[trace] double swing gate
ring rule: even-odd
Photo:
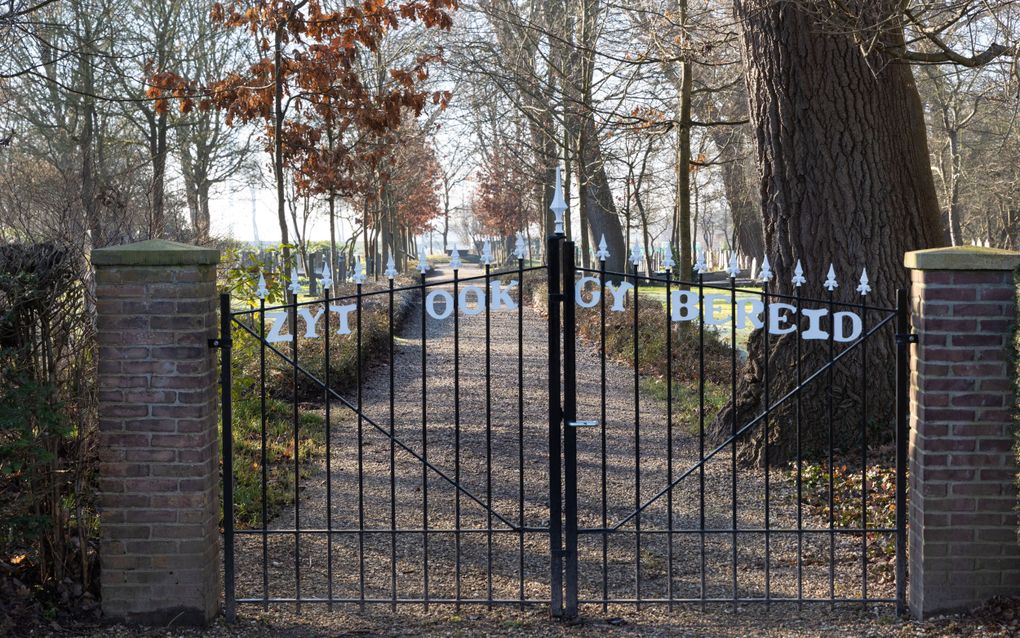
[[[342,293],[301,301],[293,292],[282,305],[233,310],[228,295],[221,298],[222,371],[225,586],[228,619],[239,604],[414,605],[549,605],[553,616],[574,617],[583,609],[609,611],[611,605],[893,603],[902,611],[905,598],[905,491],[908,323],[905,291],[898,291],[896,309],[869,305],[867,282],[853,300],[829,290],[816,298],[772,292],[769,283],[739,283],[735,273],[723,279],[680,281],[671,273],[613,272],[576,266],[574,244],[555,235],[546,241],[546,265],[528,266],[519,252],[515,269],[453,265],[408,285],[354,286]],[[765,321],[748,341],[751,352],[778,353],[769,340],[787,339],[788,358],[754,365],[741,342]],[[759,409],[731,409],[754,377]],[[250,472],[235,471],[240,458],[253,459]],[[342,361],[355,377],[337,374]]]

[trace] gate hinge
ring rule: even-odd
[[[895,339],[897,343],[916,344],[919,342],[919,335],[916,333],[909,333],[905,334],[896,334]]]
[[[227,348],[232,348],[232,340],[228,339],[216,338],[210,338],[208,341],[208,346],[210,349]]]

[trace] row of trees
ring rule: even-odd
[[[456,196],[466,190],[485,233],[505,238],[510,228],[548,231],[553,168],[565,165],[574,214],[567,227],[590,261],[593,243],[604,234],[617,261],[636,239],[650,255],[654,244],[667,241],[679,247],[681,266],[690,267],[694,243],[761,255],[765,242],[739,24],[725,0],[641,0],[621,9],[598,0],[488,0],[455,8],[452,2],[372,3],[368,5],[236,2],[216,6],[203,0],[71,0],[55,3],[13,4],[6,21],[3,105],[5,227],[25,234],[33,224],[90,236],[90,246],[156,235],[209,241],[210,199],[219,185],[267,179],[274,191],[283,243],[305,246],[308,216],[326,215],[336,238],[338,223],[355,229],[341,249],[403,258],[416,251],[413,236],[435,225],[448,245]],[[913,4],[906,12],[889,10],[905,33],[911,61],[923,104],[943,232],[950,243],[988,242],[1011,247],[1016,240],[1015,85],[1009,46],[1014,39],[1013,2],[999,1],[982,8],[966,2]],[[868,57],[881,47],[864,39],[870,17],[814,0],[800,3],[823,39],[843,38]],[[738,3],[750,18],[772,5]],[[881,79],[889,64],[866,62],[868,72]],[[982,59],[980,43],[996,43]],[[500,193],[514,193],[520,201],[501,199]]]
[[[757,19],[779,20],[779,3],[712,0],[645,0],[622,7],[595,0],[525,2],[490,0],[461,8],[450,46],[450,73],[459,88],[450,114],[473,140],[484,180],[514,164],[517,172],[485,188],[500,190],[526,178],[530,201],[519,216],[538,224],[551,199],[552,169],[558,163],[565,164],[576,200],[567,234],[576,235],[586,260],[591,260],[591,243],[605,233],[613,254],[621,257],[636,238],[650,255],[652,244],[667,241],[680,248],[682,269],[691,266],[691,246],[724,246],[760,258],[765,251],[761,183],[764,146],[753,107],[753,71],[748,43]],[[821,44],[842,46],[860,59],[845,61],[829,76],[847,85],[844,95],[874,92],[867,77],[850,87],[855,74],[866,72],[875,83],[889,81],[920,93],[922,121],[896,123],[912,131],[903,142],[919,152],[918,172],[935,171],[939,241],[956,244],[985,243],[1007,247],[1016,245],[1017,174],[1015,155],[1016,80],[1013,65],[1017,28],[1013,1],[976,4],[971,2],[851,3],[805,0],[786,4]],[[804,67],[790,70],[803,93],[772,96],[799,101],[798,110],[828,101],[815,64],[827,49],[809,49]],[[873,209],[881,208],[845,174],[842,199]],[[813,142],[805,138],[784,145],[786,156],[809,155]],[[833,145],[853,145],[853,133],[845,131]],[[866,103],[850,101],[854,111],[866,110]],[[833,175],[847,165],[829,165]]]
[[[646,256],[665,240],[674,246],[680,272],[690,272],[695,245],[769,257],[778,273],[789,273],[796,258],[818,273],[832,261],[841,274],[870,267],[877,303],[891,306],[893,290],[905,280],[899,261],[904,250],[947,243],[1017,247],[1018,164],[1016,51],[1019,29],[1016,2],[955,0],[637,0],[621,5],[595,0],[413,0],[364,2],[232,0],[222,5],[199,0],[71,0],[34,4],[26,0],[4,8],[3,135],[0,229],[6,236],[84,237],[81,248],[151,236],[209,238],[211,192],[221,183],[264,168],[274,193],[283,244],[306,245],[308,218],[326,213],[331,225],[333,257],[341,249],[403,261],[415,255],[422,231],[440,229],[444,246],[480,233],[509,245],[515,233],[549,234],[555,168],[564,167],[572,214],[566,228],[589,264],[601,236],[608,240],[611,270],[622,270],[630,244],[640,243]],[[761,347],[753,342],[743,409],[759,409]],[[336,245],[339,223],[354,228],[345,246]],[[790,357],[786,342],[778,340],[773,357]]]
[[[435,121],[450,95],[430,85],[429,70],[440,58],[428,32],[449,29],[452,0],[326,6],[317,2],[212,4],[203,0],[71,0],[33,4],[12,3],[1,20],[3,44],[0,128],[3,132],[0,231],[6,239],[60,239],[74,245],[83,257],[93,247],[154,236],[208,242],[216,190],[266,182],[274,189],[282,244],[306,246],[309,215],[329,215],[334,259],[338,250],[377,252],[403,259],[414,245],[413,237],[438,215],[441,174],[434,147]],[[337,226],[344,222],[355,230],[344,247],[336,246]]]
[[[1018,245],[1016,217],[1020,180],[1016,157],[1018,111],[1016,57],[1020,28],[1016,2],[858,0],[646,0],[619,5],[593,0],[485,0],[471,6],[458,22],[451,46],[451,73],[461,81],[453,109],[475,140],[485,180],[476,210],[500,210],[501,193],[529,193],[515,215],[550,230],[548,207],[554,166],[564,163],[577,199],[568,233],[582,246],[582,259],[592,262],[592,244],[605,234],[612,256],[608,268],[621,271],[629,242],[643,243],[646,256],[655,242],[669,241],[676,249],[680,272],[689,273],[695,241],[707,248],[720,241],[746,255],[767,256],[778,274],[777,293],[793,294],[789,276],[797,259],[820,275],[831,262],[844,277],[868,267],[875,304],[892,307],[896,288],[907,283],[901,256],[908,250],[951,244]],[[794,368],[794,338],[774,339],[767,354],[762,339],[754,337],[736,401],[716,421],[717,438],[725,439],[736,411],[740,423],[763,411],[764,362],[783,370]],[[852,360],[841,386],[837,445],[848,444],[861,419]],[[746,458],[760,460],[767,446],[779,460],[794,450],[793,429],[778,428],[767,445],[760,435],[745,448]],[[884,341],[869,353],[869,365],[891,370],[892,343]],[[892,381],[874,383],[872,406],[891,405]],[[773,397],[792,390],[792,377],[773,378]],[[507,215],[484,223],[496,235],[513,221]],[[802,363],[810,371],[822,365],[826,353],[818,352]],[[821,414],[821,404],[804,407],[811,414]]]

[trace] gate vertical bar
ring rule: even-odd
[[[524,258],[519,255],[518,260],[518,280],[520,284],[518,290],[517,334],[518,338],[518,439],[518,514],[519,536],[519,590],[520,608],[523,612],[525,605],[525,471],[524,392],[525,385],[524,376],[524,330],[523,317],[525,301]]]
[[[603,612],[608,612],[609,589],[608,584],[608,511],[607,474],[607,421],[606,386],[606,294],[599,294],[600,329],[599,353],[600,365],[600,421],[601,439],[600,443],[601,495],[602,584],[602,606]],[[605,285],[606,279],[606,259],[603,255],[600,259],[600,270],[599,281],[600,285]]]
[[[453,330],[454,402],[454,459],[455,483],[461,485],[461,426],[460,403],[460,331],[459,316],[460,312],[459,301],[459,267],[453,267]],[[462,586],[461,567],[462,563],[461,512],[461,491],[456,488],[454,501],[455,511],[455,529],[454,533],[455,543],[455,609],[459,612],[461,608]]]
[[[423,593],[423,609],[428,612],[430,600],[429,585],[429,499],[428,430],[428,414],[427,391],[428,387],[427,364],[427,322],[428,318],[425,300],[427,296],[427,284],[426,271],[423,267],[421,274],[421,297],[422,301],[421,326],[421,413],[422,473],[421,477],[422,485],[422,527],[423,573],[422,579]],[[491,507],[491,502],[486,504]]]
[[[298,385],[299,377],[298,348],[298,316],[297,311],[298,297],[297,286],[290,293],[291,301],[288,311],[290,316],[292,371],[291,377],[292,393],[292,431],[294,450],[293,474],[294,478],[294,558],[295,580],[295,609],[299,614],[301,610],[301,544],[300,491],[300,423]],[[296,269],[294,278],[296,281]]]
[[[862,337],[860,368],[860,388],[862,408],[861,421],[861,459],[862,467],[861,490],[861,526],[863,531],[861,537],[862,599],[868,599],[868,479],[868,384],[867,339]],[[867,291],[861,288],[860,303],[860,314],[862,321],[862,336],[867,334],[868,320],[866,298]],[[863,609],[868,606],[864,602]]]
[[[896,300],[896,426],[896,476],[895,480],[896,510],[895,518],[896,530],[896,562],[895,569],[897,614],[901,616],[906,612],[907,522],[907,488],[906,484],[907,460],[907,446],[909,434],[909,360],[910,334],[908,293],[906,289],[898,289]]]
[[[562,258],[563,306],[563,421],[566,426],[563,431],[564,484],[566,545],[565,550],[566,565],[565,616],[569,618],[576,617],[578,609],[578,565],[577,544],[578,536],[577,505],[577,491],[576,428],[570,425],[577,419],[576,378],[575,309],[574,288],[575,272],[575,246],[573,241],[565,241],[563,245]]]
[[[493,564],[492,467],[492,401],[491,378],[491,286],[491,263],[485,263],[484,270],[485,276],[484,280],[485,344],[485,420],[486,434],[485,438],[486,446],[486,497],[487,519],[486,537],[487,555],[487,606],[491,610],[493,602]]]
[[[640,282],[638,269],[640,260],[638,251],[636,247],[633,258],[633,332],[632,336],[634,375],[634,464],[635,472],[634,489],[635,529],[635,549],[634,572],[636,609],[641,610],[642,575],[641,564],[642,545],[641,520],[641,490],[640,387],[639,343],[639,288]]]
[[[333,558],[332,496],[332,464],[331,459],[332,451],[331,406],[332,398],[329,393],[332,387],[330,353],[330,323],[329,319],[330,309],[330,281],[323,286],[323,315],[324,389],[323,398],[325,413],[326,516],[327,578],[327,594],[329,611],[333,610],[334,591]]]
[[[666,385],[666,418],[667,440],[667,484],[672,485],[674,469],[673,446],[673,374],[672,370],[673,354],[673,340],[672,317],[673,313],[671,287],[672,269],[668,267],[665,270],[666,296],[666,373],[665,377]],[[667,595],[669,612],[673,610],[675,596],[673,587],[674,583],[674,495],[671,488],[667,495]]]
[[[562,509],[561,468],[560,464],[561,454],[560,438],[561,434],[560,371],[560,305],[561,297],[559,276],[560,266],[560,252],[562,235],[554,235],[547,238],[546,257],[547,261],[548,341],[549,439],[549,521],[550,545],[550,611],[552,616],[561,617],[563,613]]]
[[[388,361],[389,365],[388,394],[389,437],[390,521],[390,572],[391,610],[395,612],[398,598],[397,571],[397,529],[396,512],[397,508],[396,493],[396,464],[395,397],[395,352],[394,279],[390,277],[388,287]]]
[[[826,374],[827,399],[827,490],[828,544],[829,561],[828,568],[830,609],[834,609],[835,599],[835,544],[836,540],[834,507],[835,503],[834,476],[834,376],[835,344],[833,331],[828,334],[828,366]],[[833,316],[835,311],[833,288],[829,288],[827,292],[829,316]]]
[[[259,338],[260,433],[261,507],[262,537],[262,570],[263,592],[263,608],[268,611],[269,605],[269,583],[268,568],[269,564],[268,535],[268,525],[269,517],[267,496],[268,474],[267,451],[267,413],[266,390],[266,351],[265,296],[261,295],[259,302],[259,323],[260,327]]]
[[[232,623],[236,620],[234,542],[233,463],[232,440],[232,413],[231,396],[232,386],[231,363],[231,326],[230,295],[225,293],[220,295],[220,341],[221,363],[222,430],[223,480],[224,569],[224,581],[225,613],[227,622]]]
[[[356,279],[356,373],[357,439],[358,528],[358,537],[357,541],[358,553],[359,610],[364,611],[365,605],[365,565],[364,542],[365,518],[364,479],[364,431],[363,378],[362,365],[364,361],[363,348],[363,275]]]

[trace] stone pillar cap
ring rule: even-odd
[[[214,248],[202,247],[161,239],[154,239],[145,241],[96,249],[91,252],[91,260],[93,265],[113,266],[117,265],[140,266],[174,266],[197,265],[214,265],[219,263],[219,251]]]
[[[1012,271],[1020,267],[1020,253],[1003,249],[967,246],[956,246],[907,252],[904,257],[904,264],[908,269],[923,270],[972,271],[978,270]]]

